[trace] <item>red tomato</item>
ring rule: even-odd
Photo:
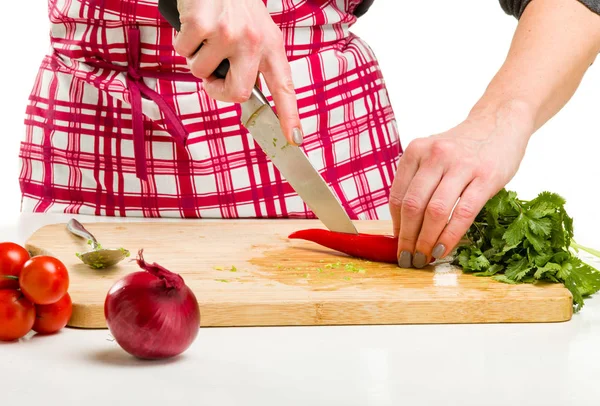
[[[48,256],[35,256],[26,262],[19,279],[21,291],[29,300],[35,304],[43,305],[55,303],[61,299],[67,292],[69,284],[69,278],[67,269],[61,261],[55,258]]]
[[[16,340],[24,336],[32,329],[35,319],[35,307],[29,300],[24,297],[22,293],[16,290],[0,290],[0,340],[5,341],[11,341]]]
[[[49,334],[56,333],[67,325],[72,313],[72,300],[67,292],[58,302],[47,305],[36,305],[36,318],[33,326],[33,330],[41,334]]]
[[[27,250],[21,246],[17,244],[9,242],[0,243],[0,289],[19,289],[19,283],[18,279],[5,278],[5,276],[11,276],[18,277],[26,261],[30,259],[30,256]]]

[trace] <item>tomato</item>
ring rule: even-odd
[[[72,300],[67,292],[58,302],[47,305],[36,305],[36,318],[33,326],[33,330],[41,334],[49,334],[56,333],[67,325],[72,313]]]
[[[5,341],[11,341],[16,340],[26,335],[33,327],[35,319],[35,306],[17,290],[0,290],[0,340]]]
[[[35,256],[26,262],[19,279],[21,291],[29,300],[35,304],[44,305],[54,303],[60,300],[67,292],[69,284],[69,279],[68,272],[64,264],[58,259],[48,256]]]
[[[19,289],[19,283],[18,279],[14,279],[5,278],[5,276],[9,276],[18,277],[26,261],[30,259],[30,256],[27,250],[21,246],[17,244],[9,242],[0,243],[0,289]]]

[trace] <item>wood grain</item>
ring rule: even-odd
[[[105,247],[124,247],[132,252],[132,259],[141,247],[148,262],[156,262],[181,275],[197,296],[201,310],[201,326],[265,326],[456,323],[532,322],[554,322],[571,320],[572,312],[572,295],[561,284],[509,285],[466,274],[446,263],[419,270],[357,260],[323,248],[312,243],[286,239],[291,232],[299,229],[321,227],[319,221],[271,220],[251,220],[247,221],[189,221],[158,223],[89,223],[85,225]],[[42,227],[30,237],[25,247],[34,253],[50,253],[65,263],[70,273],[70,288],[74,309],[69,326],[84,328],[106,328],[103,310],[104,299],[112,284],[128,273],[140,271],[135,262],[129,259],[110,269],[94,270],[81,263],[74,253],[87,250],[85,241],[70,234],[63,223]],[[355,223],[361,232],[388,233],[391,227],[388,222],[360,221]]]

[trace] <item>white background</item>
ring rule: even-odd
[[[397,118],[404,147],[413,139],[449,129],[462,121],[504,59],[517,21],[503,12],[496,0],[449,0],[411,1],[377,0],[369,13],[354,26],[353,32],[367,40],[379,57]],[[508,186],[525,198],[533,198],[539,191],[548,190],[562,194],[568,201],[568,210],[575,218],[575,231],[580,243],[600,247],[600,239],[595,235],[600,222],[597,212],[600,171],[598,152],[600,145],[600,69],[598,62],[589,71],[576,95],[562,111],[533,137],[518,175]],[[0,205],[0,224],[6,226],[16,223],[20,201],[18,181],[18,146],[24,134],[23,122],[25,105],[41,60],[50,47],[46,0],[28,0],[4,4],[4,19],[0,26],[1,50],[0,76],[1,80],[0,121],[3,125],[0,137],[1,188]]]
[[[131,359],[112,342],[105,330],[85,331],[66,329],[57,335],[0,346],[0,383],[3,404],[119,405],[124,404],[167,405],[197,399],[199,404],[232,405],[425,405],[573,405],[598,405],[600,366],[600,304],[596,296],[569,323],[482,325],[331,327],[201,329],[200,337],[182,359],[149,365]],[[461,122],[504,59],[517,21],[503,13],[496,0],[436,0],[422,1],[376,0],[374,8],[352,29],[370,43],[382,63],[404,145],[412,139],[443,131]],[[600,127],[600,66],[593,66],[571,103],[533,138],[520,172],[509,186],[528,199],[546,188],[566,196],[580,242],[600,248],[598,206]],[[0,136],[0,240],[16,234],[5,227],[16,224],[19,207],[18,168],[18,144],[23,135],[24,106],[42,57],[49,47],[45,0],[4,1],[3,21],[0,25],[0,121],[3,125]],[[43,221],[32,221],[21,232],[30,232]]]

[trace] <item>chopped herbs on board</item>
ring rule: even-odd
[[[573,220],[568,215],[565,209],[565,199],[555,193],[543,192],[531,201],[520,200],[515,192],[504,189],[487,202],[466,234],[467,243],[457,248],[453,263],[461,266],[465,272],[473,273],[478,276],[487,276],[504,283],[534,283],[538,281],[561,283],[572,293],[576,313],[582,308],[585,298],[600,290],[600,271],[579,259],[576,255],[580,249],[600,258],[600,251],[578,245],[573,239]]]

